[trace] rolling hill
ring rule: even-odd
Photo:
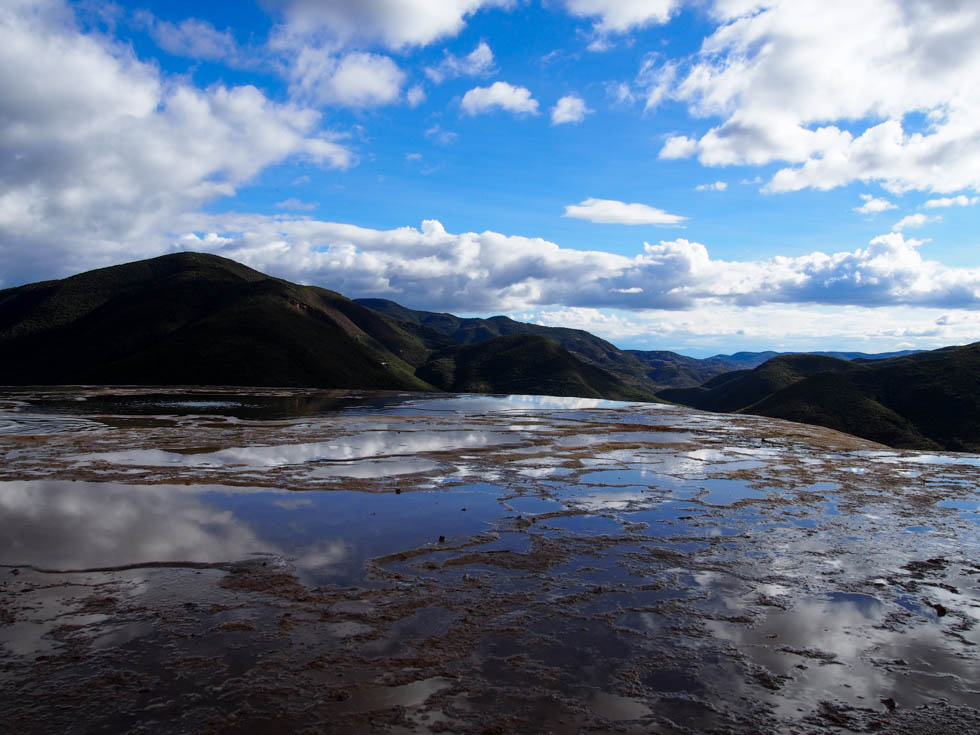
[[[487,392],[608,398],[626,400],[648,400],[651,396],[626,386],[609,372],[581,361],[554,341],[539,335],[518,334],[494,338],[474,344],[457,345],[434,353],[426,364],[419,368],[416,375],[451,392]]]
[[[42,282],[0,292],[0,384],[248,385],[415,390],[477,390],[497,393],[518,391],[565,395],[652,398],[651,394],[635,390],[607,372],[582,362],[545,338],[518,340],[495,336],[455,353],[456,340],[414,321],[402,321],[356,303],[335,292],[273,278],[235,262],[209,254],[181,253],[93,271],[62,280]]]
[[[706,410],[748,413],[820,425],[900,448],[937,449],[980,452],[980,342],[975,344],[870,361],[847,361],[815,355],[795,355],[775,357],[753,370],[733,372],[713,379],[699,388],[661,391],[663,399]]]

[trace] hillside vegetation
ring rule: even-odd
[[[648,395],[625,385],[608,372],[579,360],[556,342],[538,335],[521,334],[495,338],[475,344],[457,345],[435,353],[416,373],[419,377],[452,392],[496,392],[623,399],[649,399]]]
[[[804,355],[775,357],[754,370],[735,372],[713,379],[699,388],[662,391],[659,395],[664,399],[706,410],[755,414],[820,425],[900,448],[940,449],[980,452],[980,342],[965,346],[904,355],[883,360],[849,362],[832,358]]]
[[[459,353],[451,351],[457,341],[414,320],[403,321],[358,304],[335,292],[272,278],[228,259],[197,253],[181,253],[84,273],[77,276],[0,291],[0,384],[246,385],[418,390],[477,390],[483,392],[529,392],[564,395],[652,398],[651,393],[635,390],[605,371],[584,363],[544,338],[516,341],[494,337]]]

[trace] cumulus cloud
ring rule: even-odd
[[[0,93],[4,111],[0,139],[0,225],[0,276],[7,286],[30,279],[33,274],[57,275],[162,252],[167,243],[166,235],[184,214],[217,197],[230,195],[261,170],[290,156],[302,156],[330,167],[343,168],[353,164],[353,154],[328,133],[320,131],[320,113],[300,106],[273,102],[252,86],[229,87],[218,84],[201,91],[178,80],[164,80],[156,66],[138,61],[129,48],[80,31],[68,6],[54,0],[9,5],[0,15]]]
[[[583,219],[598,223],[637,225],[677,225],[688,219],[641,203],[625,203],[620,201],[589,198],[576,205],[567,205],[564,217]]]
[[[725,191],[728,186],[727,182],[718,180],[713,183],[697,185],[695,188],[696,191]]]
[[[520,86],[514,86],[502,81],[497,81],[489,87],[477,87],[470,90],[463,96],[461,103],[461,109],[471,116],[492,111],[496,109],[504,110],[517,114],[538,115],[538,102],[531,97],[531,93],[527,88]]]
[[[505,0],[366,0],[358,2],[347,0],[266,0],[266,5],[281,9],[286,25],[281,31],[284,35],[310,37],[325,37],[344,43],[355,41],[381,42],[391,49],[399,50],[409,46],[424,46],[442,37],[454,36],[464,27],[466,17],[484,7],[510,4]]]
[[[869,307],[927,307],[948,310],[980,310],[980,269],[953,268],[922,258],[918,248],[924,243],[895,232],[873,238],[866,248],[828,254],[816,252],[796,257],[780,257],[759,261],[727,261],[713,259],[705,245],[682,238],[645,244],[635,256],[569,249],[545,240],[491,232],[450,234],[438,221],[426,220],[420,229],[404,227],[387,231],[304,218],[199,214],[193,222],[193,230],[178,240],[177,246],[193,250],[210,249],[275,275],[321,284],[351,296],[380,296],[413,301],[424,292],[426,309],[501,312],[552,307],[685,310],[705,308],[713,304],[737,309],[779,304],[851,305]]]
[[[822,0],[775,0],[765,3],[715,2],[714,12],[720,23],[670,92],[696,115],[723,119],[699,138],[670,138],[660,156],[667,158],[696,155],[704,165],[790,163],[772,177],[765,189],[774,193],[810,188],[826,190],[856,181],[879,182],[893,193],[916,189],[943,193],[980,187],[980,78],[980,7],[966,0],[937,3],[908,3],[901,0],[866,0],[848,3],[827,3]],[[905,126],[907,114],[924,113],[926,123],[921,132]]]
[[[578,123],[583,121],[587,115],[593,112],[586,105],[583,99],[575,95],[566,95],[559,99],[551,112],[551,119],[552,125],[566,124],[571,123]]]
[[[446,51],[442,62],[435,66],[426,68],[425,73],[437,85],[446,79],[464,76],[478,76],[491,73],[494,69],[494,56],[487,42],[481,41],[474,50],[465,56],[458,57]]]
[[[860,206],[854,208],[854,211],[864,214],[876,214],[888,210],[897,208],[897,206],[888,200],[883,198],[877,198],[870,194],[861,194],[860,196],[864,203]]]
[[[681,0],[564,0],[565,8],[574,16],[595,19],[595,29],[598,34],[621,33],[649,25],[666,23],[682,3]]]
[[[698,149],[698,141],[686,136],[670,136],[661,149],[659,153],[659,158],[668,160],[688,158],[696,153]]]
[[[919,228],[930,222],[942,220],[941,216],[930,217],[920,213],[916,213],[904,217],[892,226],[892,231],[897,232],[909,228]]]
[[[946,197],[927,200],[923,205],[926,208],[946,208],[955,206],[959,206],[963,207],[976,205],[980,200],[979,196],[968,197],[964,195],[960,195],[953,197]]]
[[[337,105],[358,108],[378,106],[391,103],[399,98],[405,78],[404,72],[387,56],[361,52],[351,52],[339,57],[326,48],[305,47],[300,49],[288,71],[291,95],[306,102],[324,105]]]
[[[878,307],[819,305],[762,305],[748,308],[712,302],[682,311],[651,310],[629,311],[608,308],[572,307],[546,308],[513,314],[513,318],[542,325],[586,330],[620,345],[629,344],[637,348],[695,350],[705,354],[730,353],[739,349],[758,350],[760,345],[783,351],[824,350],[850,350],[877,352],[908,348],[910,339],[919,348],[937,347],[974,341],[980,328],[980,312],[955,312],[955,319],[946,314],[938,317],[935,309],[920,307]]]

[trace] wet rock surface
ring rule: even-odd
[[[665,406],[584,400],[225,390],[80,389],[5,393],[0,398],[0,717],[11,732],[607,732],[968,733],[980,731],[980,456],[898,452],[823,429],[751,417],[706,414]]]

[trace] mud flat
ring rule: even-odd
[[[8,732],[303,732],[970,733],[980,731],[980,456],[900,452],[818,428],[752,417],[705,414],[669,406],[572,399],[246,390],[84,389],[9,391],[0,395],[0,718]]]

